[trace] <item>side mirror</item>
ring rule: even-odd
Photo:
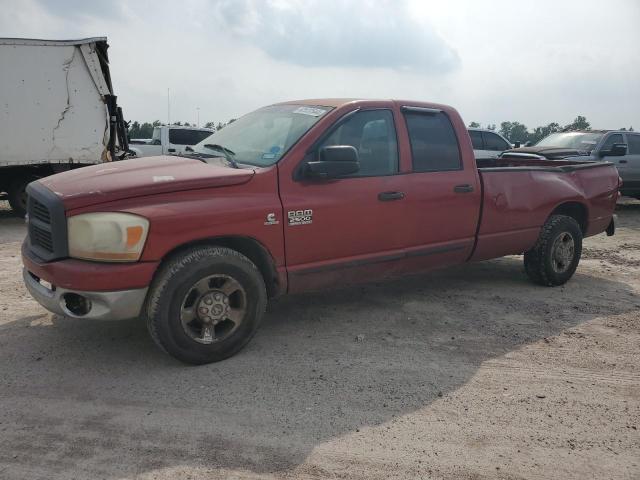
[[[186,152],[192,152],[195,150],[190,146],[186,146],[185,149]]]
[[[600,151],[600,157],[609,156],[623,156],[627,154],[627,148],[628,148],[627,144],[621,143],[614,143],[609,150],[604,150]]]
[[[357,150],[353,146],[345,145],[338,145],[334,146],[329,146],[321,148],[319,152],[319,161],[314,161],[306,163],[306,176],[314,178],[325,179],[330,179],[358,172],[360,168]]]

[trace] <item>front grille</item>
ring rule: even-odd
[[[48,253],[54,253],[52,233],[51,232],[32,224],[30,228],[31,241],[33,245],[37,245],[45,249]]]
[[[30,250],[38,257],[45,261],[49,261],[68,256],[66,217],[61,199],[50,190],[37,181],[29,184],[27,188],[28,200],[27,204],[28,220],[28,239]]]
[[[33,198],[33,202],[30,214],[30,218],[35,218],[47,224],[51,224],[50,213],[47,207],[37,200]]]

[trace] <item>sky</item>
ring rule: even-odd
[[[487,0],[481,1],[465,0],[208,0],[0,0],[0,36],[57,39],[108,36],[112,83],[127,120],[167,122],[167,89],[170,93],[171,121],[226,121],[265,105],[286,100],[329,97],[390,98],[447,103],[458,109],[466,123],[499,124],[503,121],[519,121],[531,128],[553,122],[568,124],[578,115],[585,115],[594,128],[640,127],[640,0]]]

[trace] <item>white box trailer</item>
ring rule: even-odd
[[[0,39],[0,192],[4,192],[15,212],[24,216],[26,198],[24,191],[27,184],[35,179],[72,168],[114,160],[128,148],[122,111],[117,107],[110,76],[107,52],[108,46],[106,37],[98,37],[76,40],[48,40],[5,38]]]

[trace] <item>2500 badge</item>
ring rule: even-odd
[[[311,224],[312,222],[313,212],[311,209],[304,210],[288,211],[288,225],[293,226]]]

